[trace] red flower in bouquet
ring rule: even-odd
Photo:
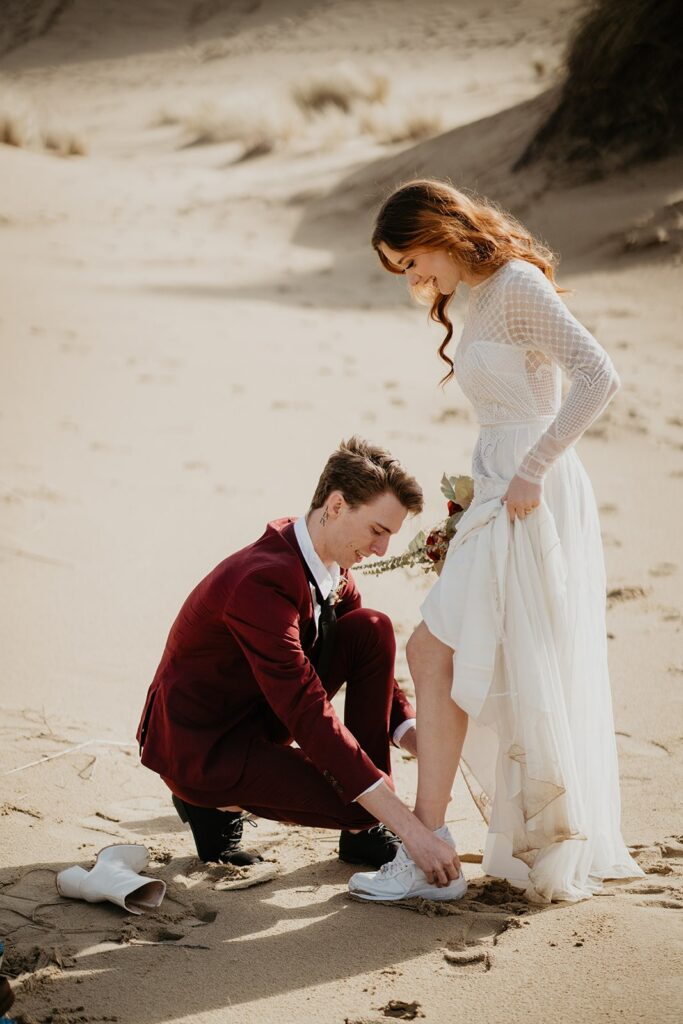
[[[441,482],[441,492],[447,500],[448,518],[434,527],[427,533],[423,530],[411,541],[406,550],[400,555],[355,567],[366,574],[376,575],[401,567],[422,566],[425,572],[432,570],[439,574],[447,554],[450,541],[456,532],[458,522],[473,500],[473,480],[468,476],[448,477],[445,473]]]
[[[447,551],[450,538],[448,536],[446,530],[437,528],[433,530],[427,535],[425,543],[425,552],[428,559],[434,563],[442,562],[445,558]]]

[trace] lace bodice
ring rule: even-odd
[[[454,359],[457,380],[474,407],[479,423],[485,425],[553,417],[552,422],[525,456],[516,472],[526,480],[539,483],[555,460],[576,441],[601,412],[619,387],[619,379],[608,355],[588,331],[576,320],[541,270],[526,261],[515,259],[505,264],[483,283],[472,288],[463,331]],[[571,388],[561,402],[561,369],[571,378]]]

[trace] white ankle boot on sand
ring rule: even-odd
[[[159,906],[165,896],[166,884],[162,880],[148,878],[137,873],[148,864],[149,854],[145,846],[137,844],[120,844],[106,847],[98,853],[94,867],[89,872],[78,866],[67,868],[56,875],[57,890],[61,896],[94,902],[109,901],[134,914],[141,914],[145,911],[154,909]]]

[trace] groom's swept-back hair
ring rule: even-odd
[[[347,441],[341,441],[336,451],[330,456],[318,482],[311,504],[312,509],[323,507],[332,491],[340,491],[348,505],[354,508],[369,503],[385,492],[390,491],[410,513],[417,514],[423,510],[423,492],[417,482],[388,451],[354,435]]]

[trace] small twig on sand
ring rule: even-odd
[[[89,740],[60,752],[53,754],[44,756],[36,760],[9,770],[4,772],[3,775],[10,775],[41,764],[54,759],[68,755],[91,745],[114,746],[131,748],[137,746],[137,743],[126,741],[118,741],[99,739],[91,739]]]

